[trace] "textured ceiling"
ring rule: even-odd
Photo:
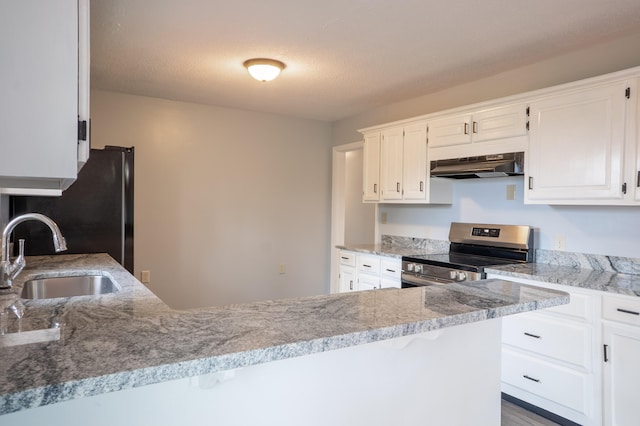
[[[622,36],[640,32],[640,0],[317,0],[91,0],[91,83],[93,88],[178,100],[245,109],[330,121],[348,117],[378,106],[422,95]],[[279,78],[269,83],[261,83],[251,79],[241,63],[253,57],[268,57],[283,61],[287,66]]]

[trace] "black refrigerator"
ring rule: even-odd
[[[80,171],[76,181],[59,197],[29,196],[10,196],[10,213],[11,217],[30,212],[41,213],[48,216],[56,222],[66,240],[68,249],[65,253],[71,254],[90,253],[107,253],[133,274],[133,224],[134,148],[107,146],[103,149],[91,149],[89,160]],[[37,221],[26,221],[15,228],[13,240],[25,239],[25,255],[39,255],[54,254],[51,232],[47,226]]]

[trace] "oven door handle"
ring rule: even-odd
[[[450,284],[456,282],[452,280],[447,280],[435,277],[419,276],[411,274],[403,273],[401,275],[401,282],[409,284],[411,286],[418,286],[441,285]]]

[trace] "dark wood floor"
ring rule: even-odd
[[[502,400],[502,417],[501,426],[553,426],[558,424],[545,418],[541,417],[510,402]]]

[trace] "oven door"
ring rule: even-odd
[[[406,288],[426,286],[435,285],[443,285],[450,284],[456,282],[453,280],[449,280],[433,276],[411,274],[402,272],[401,277],[401,288]]]

